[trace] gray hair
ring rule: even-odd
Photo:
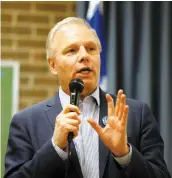
[[[52,46],[52,43],[54,39],[54,37],[57,31],[59,31],[64,25],[69,24],[75,23],[76,24],[80,24],[85,26],[92,30],[93,34],[95,35],[98,40],[98,45],[100,48],[100,52],[101,50],[101,44],[96,32],[84,19],[76,17],[68,17],[57,23],[56,24],[51,30],[48,35],[48,37],[46,43],[46,51],[47,61],[49,58],[53,58],[55,57],[55,53]]]

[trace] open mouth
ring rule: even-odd
[[[85,74],[89,74],[92,70],[91,68],[87,67],[80,69],[77,73]]]

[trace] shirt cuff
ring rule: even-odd
[[[57,146],[55,144],[53,138],[52,139],[51,138],[52,144],[54,148],[58,154],[62,159],[64,161],[68,159],[68,153],[63,150]]]
[[[120,157],[117,157],[113,156],[114,158],[122,168],[128,167],[126,166],[130,163],[132,155],[132,147],[128,142],[128,144],[130,148],[130,150],[128,154],[124,156]]]

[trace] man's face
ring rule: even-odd
[[[55,52],[55,59],[49,60],[50,69],[53,68],[57,73],[59,78],[59,82],[63,90],[69,95],[69,84],[72,79],[76,78],[80,78],[84,83],[84,89],[81,95],[83,97],[87,96],[95,90],[98,85],[100,72],[100,48],[98,44],[98,40],[94,34],[92,30],[89,29],[83,25],[77,24],[67,24],[61,28],[61,30],[56,33],[54,39],[53,43],[53,47]]]

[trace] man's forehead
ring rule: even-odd
[[[74,45],[83,44],[81,45],[93,44],[93,43],[99,47],[101,52],[101,48],[100,43],[98,38],[92,29],[83,24],[66,24],[59,28],[54,37],[53,44],[57,47],[58,45],[58,49],[61,50],[69,46]]]
[[[81,38],[84,40],[84,39],[91,40],[91,39],[94,40],[96,39],[96,37],[93,33],[92,29],[88,28],[86,25],[80,24],[67,24],[65,25],[59,29],[56,33],[55,38],[57,37],[59,39],[67,38],[67,40],[75,40]]]

